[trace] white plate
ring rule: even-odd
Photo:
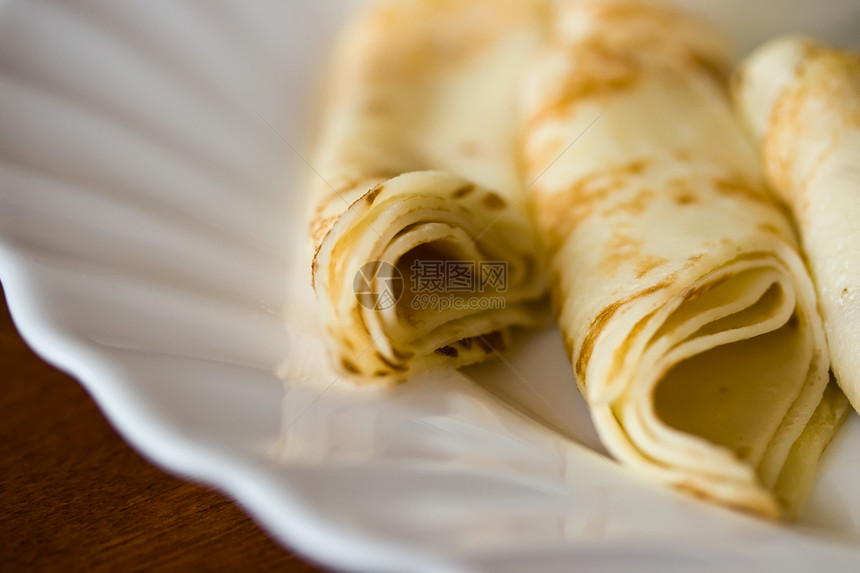
[[[327,565],[352,570],[614,570],[625,565],[653,571],[724,570],[727,564],[745,570],[849,570],[860,561],[860,424],[855,416],[831,448],[803,525],[790,528],[767,523],[639,482],[602,456],[554,330],[527,337],[509,360],[460,373],[438,374],[389,391],[357,391],[326,369],[313,325],[313,303],[303,263],[302,187],[312,173],[298,154],[307,155],[313,103],[328,44],[349,3],[332,1],[104,2],[0,1],[0,272],[14,319],[26,339],[44,358],[79,378],[122,434],[143,453],[168,469],[222,488],[246,507],[273,535]],[[763,33],[798,27],[839,38],[858,28],[858,3],[838,1],[825,8],[809,1],[796,10],[730,2],[720,19],[745,23],[734,29],[747,47]],[[284,387],[274,372],[286,360],[291,381]]]

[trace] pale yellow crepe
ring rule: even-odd
[[[541,322],[540,301],[545,290],[545,278],[536,255],[536,237],[525,209],[516,157],[516,87],[521,71],[540,39],[541,2],[513,0],[406,0],[372,4],[352,23],[339,44],[322,111],[325,121],[313,163],[320,176],[313,191],[314,278],[321,316],[334,362],[345,374],[360,380],[393,382],[435,366],[459,366],[482,360],[507,346],[510,327]],[[443,283],[421,285],[430,264],[448,261],[462,269],[473,263],[471,288]],[[504,264],[504,277],[484,275],[485,265]]]
[[[837,50],[800,37],[786,37],[771,41],[752,54],[735,76],[735,95],[743,115],[761,146],[766,173],[773,186],[793,210],[816,285],[827,335],[832,363],[836,379],[856,410],[860,411],[860,53]]]
[[[728,55],[722,38],[704,21],[659,5],[624,1],[560,2],[549,47],[533,68],[524,86],[525,129],[523,147],[527,178],[538,178],[530,194],[550,266],[553,303],[569,356],[603,442],[616,458],[639,474],[726,504],[770,516],[791,517],[798,510],[813,480],[818,459],[846,413],[844,396],[829,384],[829,363],[814,288],[800,257],[789,219],[765,187],[756,154],[731,112],[726,74]]]

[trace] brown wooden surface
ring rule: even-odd
[[[26,346],[11,323],[4,297],[0,317],[0,550],[0,572],[19,571],[320,571],[275,544],[236,505],[218,493],[171,477],[144,460],[118,437],[81,386],[74,380],[44,363]]]

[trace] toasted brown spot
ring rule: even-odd
[[[318,270],[318,266],[319,248],[316,248],[314,252],[311,263],[311,286],[316,292],[316,275]]]
[[[782,237],[783,235],[779,228],[772,224],[767,223],[763,223],[758,225],[758,229],[763,232],[775,235]]]
[[[752,251],[737,256],[734,260],[737,261],[743,261],[760,259],[764,258],[768,258],[772,256],[772,254],[767,252],[761,251]]]
[[[636,323],[622,342],[614,352],[612,364],[609,370],[608,376],[610,379],[616,377],[623,366],[626,359],[629,355],[631,347],[634,341],[641,332],[646,327],[653,316],[660,310],[656,309],[642,318]]]
[[[617,48],[626,48],[634,53],[658,48],[664,50],[671,45],[673,53],[682,50],[686,50],[686,64],[698,68],[713,78],[721,85],[728,81],[728,65],[722,58],[696,50],[694,46],[679,43],[673,31],[681,27],[688,27],[701,21],[683,11],[646,2],[610,2],[596,8],[601,21],[605,22],[607,26],[615,28],[624,26],[628,33],[615,40],[618,44]]]
[[[763,182],[754,182],[743,176],[738,174],[730,174],[725,176],[712,178],[712,183],[714,188],[718,194],[728,197],[737,198],[741,198],[759,203],[773,206],[776,202],[769,194]]]
[[[720,285],[728,280],[728,277],[721,277],[716,280],[691,288],[684,296],[684,302],[690,302],[713,290]]]
[[[704,493],[699,485],[692,483],[679,483],[675,486],[680,490],[684,492],[684,493],[693,497],[701,500],[705,500],[709,499],[708,495]]]
[[[603,4],[592,3],[591,9],[594,10],[599,19],[605,23],[613,25],[621,25],[628,24],[637,20],[641,20],[659,22],[666,25],[666,18],[674,13],[666,8],[657,10],[653,5],[641,2],[607,2]]]
[[[452,192],[452,197],[456,199],[462,198],[472,193],[475,189],[475,184],[467,184]]]
[[[726,282],[729,278],[727,275],[714,280],[690,289],[688,291],[684,296],[683,302],[688,302],[696,299],[709,292],[718,286]]]
[[[793,192],[789,176],[791,172],[790,168],[793,158],[791,154],[782,152],[781,145],[785,139],[784,130],[796,130],[797,117],[799,113],[797,102],[783,94],[775,103],[770,115],[769,128],[765,132],[761,147],[766,170],[774,187],[790,199]]]
[[[810,185],[817,177],[821,169],[840,144],[841,139],[835,136],[829,143],[828,148],[817,157],[813,165],[809,168],[803,181],[798,185],[797,194],[804,198],[801,209],[804,213],[808,211],[809,205],[808,189]]]
[[[708,255],[704,253],[699,253],[688,258],[685,263],[682,270],[688,270],[694,267],[696,263],[697,263],[703,259]]]
[[[558,250],[571,232],[585,220],[594,215],[596,210],[607,202],[609,197],[630,185],[632,178],[647,169],[649,164],[644,160],[635,160],[631,162],[588,174],[572,184],[570,188],[555,194],[537,194],[534,203],[536,216],[548,233],[545,239],[547,249],[551,254]]]
[[[547,120],[563,117],[569,108],[583,102],[604,101],[619,92],[630,90],[654,68],[670,67],[684,73],[698,71],[708,77],[721,78],[719,85],[724,87],[727,66],[722,54],[711,54],[675,32],[679,29],[697,25],[702,21],[684,12],[646,3],[616,3],[601,4],[591,3],[587,10],[599,25],[591,26],[592,32],[572,37],[566,36],[562,28],[550,42],[568,52],[569,68],[558,73],[559,92],[554,99],[529,121],[529,127]],[[612,30],[608,34],[601,30]]]
[[[483,203],[488,209],[495,210],[501,209],[505,207],[508,203],[501,197],[495,193],[488,193],[483,199]]]
[[[406,82],[422,77],[430,77],[441,67],[446,69],[469,58],[499,36],[499,31],[504,30],[513,23],[534,17],[534,8],[527,3],[506,3],[501,7],[488,3],[466,3],[449,0],[438,0],[431,2],[407,2],[385,3],[361,14],[357,26],[364,34],[356,35],[350,49],[342,58],[351,66],[350,75],[363,82],[382,81],[395,79]],[[393,51],[389,46],[398,46]]]
[[[603,330],[606,324],[615,314],[623,304],[617,302],[609,305],[602,310],[595,318],[590,325],[589,330],[581,346],[575,367],[575,371],[580,380],[585,383],[585,370],[593,350],[594,343],[599,335]]]
[[[843,298],[847,297],[849,293],[849,289],[848,288],[844,288],[842,292],[841,297]]]
[[[641,78],[640,64],[629,53],[625,53],[610,45],[599,38],[590,38],[573,46],[570,55],[570,71],[559,78],[558,94],[529,119],[525,127],[526,133],[550,120],[563,118],[573,106],[590,100],[607,98],[614,94],[631,89]]]
[[[711,55],[692,50],[688,54],[689,61],[693,66],[702,72],[714,82],[714,84],[728,95],[729,87],[729,64],[722,59],[715,58]]]
[[[673,196],[673,200],[679,205],[684,206],[693,204],[699,202],[694,194],[687,192],[682,192]]]
[[[364,198],[368,205],[372,205],[375,200],[384,189],[384,184],[380,184],[373,188],[367,193]]]
[[[341,362],[341,367],[342,365],[343,370],[352,374],[358,374],[362,371],[349,359],[343,358]]]
[[[743,460],[748,459],[752,452],[752,449],[748,446],[743,446],[736,448],[735,453],[738,459]]]
[[[401,173],[388,170],[375,170],[358,177],[343,177],[331,180],[324,190],[325,194],[318,201],[316,213],[321,213],[328,210],[330,206],[334,205],[333,209],[339,212],[344,211],[343,207],[350,203],[356,203],[365,195],[381,183],[396,176]]]
[[[436,353],[449,357],[453,358],[457,358],[459,356],[459,352],[456,348],[449,346],[445,346],[435,350]]]
[[[396,372],[404,372],[408,370],[406,366],[392,362],[379,352],[376,352],[375,355],[377,359],[392,370]]]
[[[635,175],[639,175],[643,173],[647,168],[650,163],[646,160],[642,159],[638,159],[630,162],[623,167],[623,171],[628,174]]]
[[[404,361],[409,359],[413,357],[415,353],[409,352],[405,352],[401,351],[396,348],[392,348],[392,353],[400,360]]]
[[[575,372],[583,383],[585,379],[585,372],[597,339],[609,321],[617,312],[621,308],[638,299],[649,295],[669,287],[675,282],[675,275],[671,275],[661,282],[607,306],[599,313],[592,322],[580,348],[575,366]]]
[[[648,256],[638,262],[635,270],[636,278],[639,279],[643,278],[647,273],[670,261],[666,258],[654,256]]]
[[[640,189],[633,198],[626,201],[622,201],[603,211],[603,216],[612,216],[621,213],[625,213],[631,215],[635,215],[640,214],[646,210],[649,203],[656,195],[655,192],[649,189]]]
[[[384,377],[390,374],[390,372],[389,371],[381,370],[377,370],[373,373],[374,377]]]
[[[568,141],[555,136],[542,135],[540,139],[536,140],[524,140],[523,155],[518,158],[521,162],[527,162],[536,169],[544,169],[555,162],[563,150],[569,143]]]
[[[701,184],[693,177],[688,176],[686,177],[678,177],[671,179],[666,183],[665,190],[676,204],[683,206],[694,204],[701,201],[700,194],[696,188]]]
[[[334,216],[332,216],[314,220],[311,225],[310,232],[312,243],[317,246],[322,243],[325,237],[340,217],[338,214]]]
[[[392,242],[424,224],[426,224],[422,222],[417,222],[408,225],[404,227],[397,232],[392,239]]]
[[[641,258],[641,251],[644,241],[639,239],[635,239],[626,234],[615,231],[612,236],[604,245],[604,256],[600,266],[601,271],[607,274],[611,275],[615,274],[619,267],[629,261],[635,260]]]
[[[856,52],[828,49],[808,41],[804,46],[803,58],[795,70],[795,77],[778,99],[771,112],[768,129],[763,140],[763,150],[768,173],[783,197],[797,204],[798,196],[804,194],[807,186],[815,178],[820,167],[822,158],[827,157],[840,137],[839,132],[843,129],[860,126],[860,107],[858,103],[856,78],[860,76],[860,57]],[[790,168],[804,147],[795,144],[799,135],[829,138],[828,148],[815,158],[802,181],[795,181],[791,176],[797,173]],[[845,128],[833,130],[829,133],[822,130],[822,126],[832,125],[831,121],[821,121],[822,117],[833,116],[837,111],[822,112],[823,108],[835,106],[838,101],[839,124]]]

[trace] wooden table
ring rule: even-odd
[[[81,386],[74,380],[44,363],[25,345],[12,324],[4,299],[0,316],[0,526],[0,571],[240,571],[321,571],[277,545],[233,503],[216,492],[169,476],[143,459],[119,438]]]

